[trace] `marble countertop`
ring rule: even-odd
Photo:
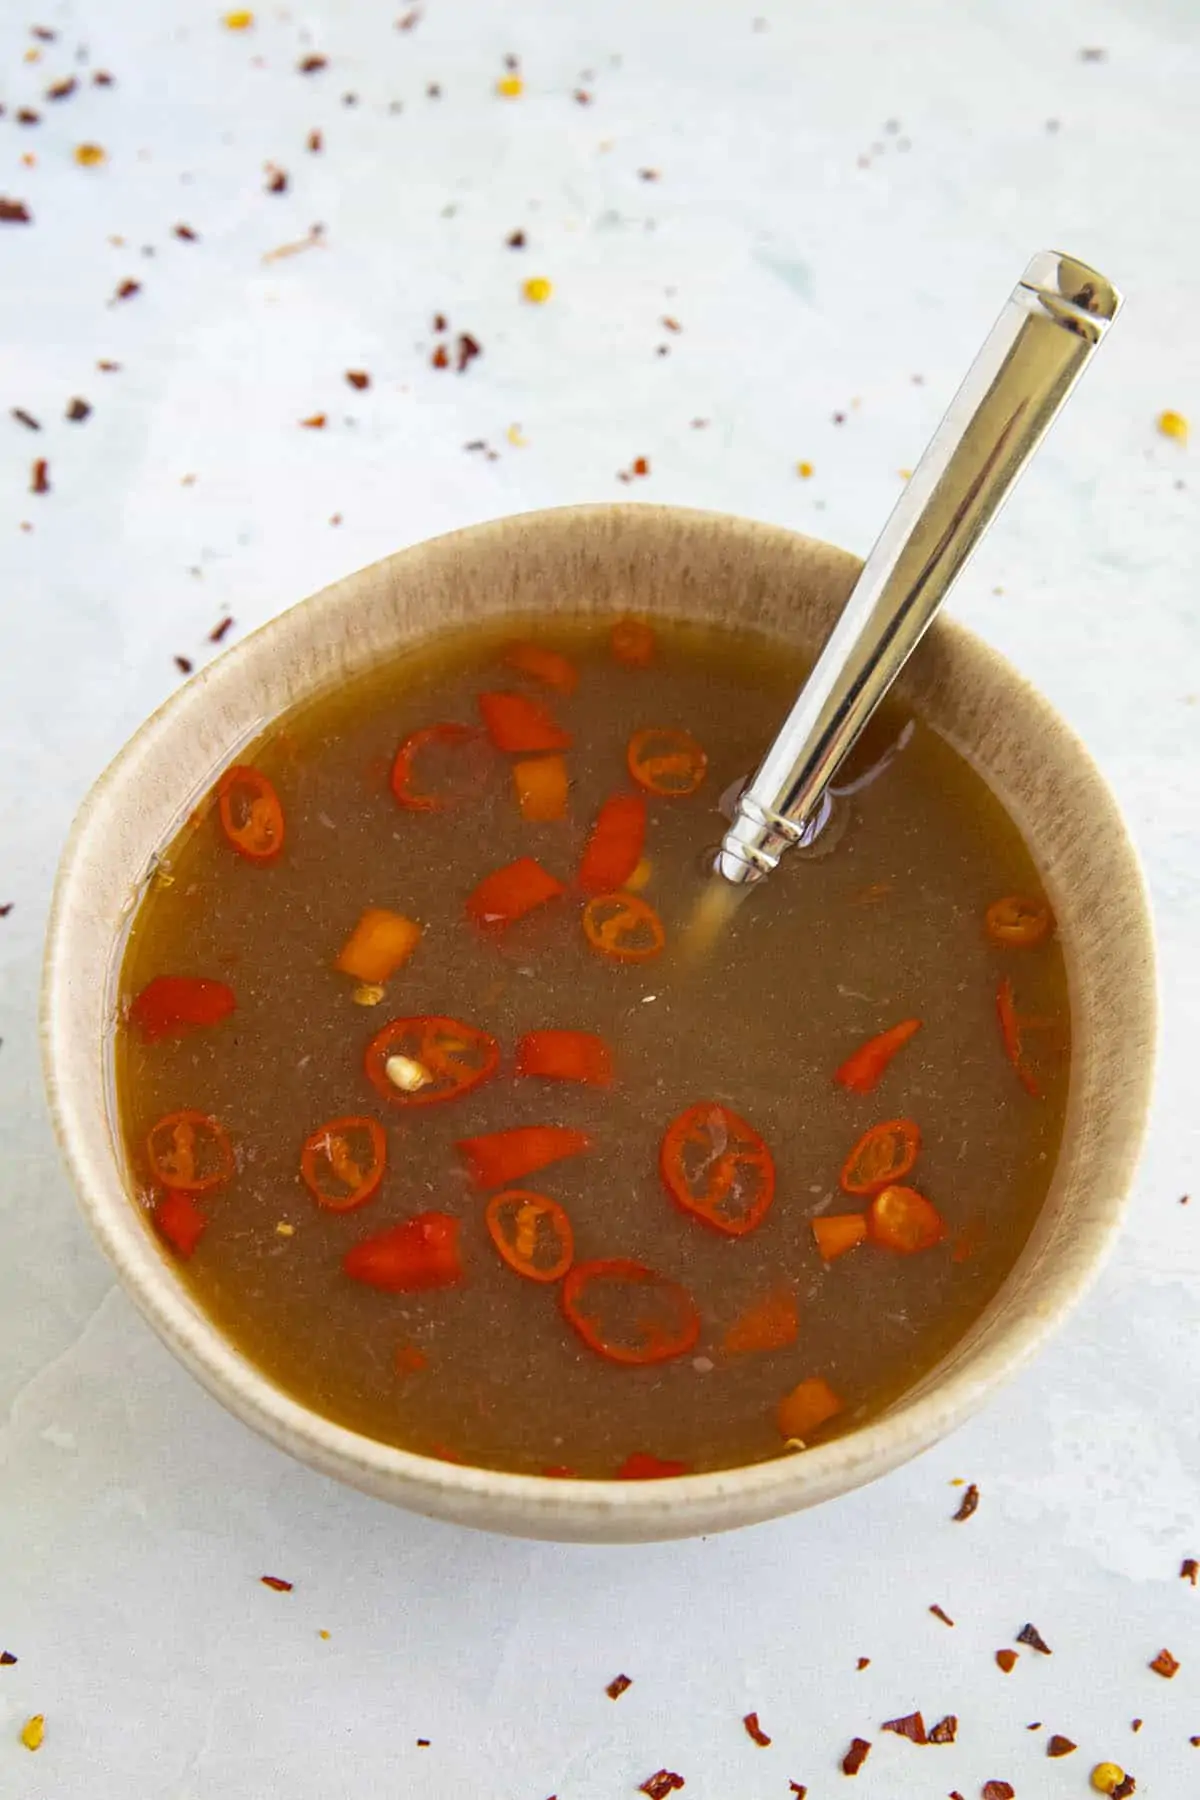
[[[1200,648],[1194,453],[1154,429],[1164,407],[1200,420],[1194,201],[1200,25],[1190,0],[824,0],[517,0],[269,5],[240,33],[198,0],[43,0],[0,19],[0,192],[32,215],[0,226],[0,1497],[0,1713],[0,1791],[18,1800],[244,1800],[244,1796],[618,1800],[663,1766],[686,1777],[685,1800],[787,1800],[790,1790],[927,1800],[1007,1780],[1020,1800],[1086,1795],[1091,1764],[1110,1757],[1159,1800],[1200,1792],[1200,1597],[1178,1572],[1200,1549],[1200,1180],[1197,1117]],[[325,581],[418,538],[516,509],[632,496],[746,512],[865,550],[1027,255],[1048,245],[1091,260],[1127,291],[1127,311],[952,603],[1044,690],[1087,741],[1123,804],[1147,866],[1161,947],[1165,1019],[1155,1115],[1125,1234],[1104,1278],[1049,1351],[964,1431],[891,1478],[821,1511],[724,1539],[608,1551],[509,1542],[409,1518],[317,1478],[247,1433],[195,1387],[133,1313],[79,1219],[45,1119],[36,1044],[37,967],[52,870],[74,809],[97,771],[229,617],[227,643]],[[960,1719],[956,1744],[918,1748],[878,1728],[913,1709]],[[483,348],[464,373],[430,365],[437,313]],[[1002,1674],[993,1656],[1029,1620],[1052,1646]],[[839,1764],[853,1735],[875,1744],[853,1790]],[[979,1511],[958,1525],[956,1478],[979,1484]],[[520,57],[523,93],[498,95],[506,54]],[[1171,1683],[1147,1668],[1164,1646],[1183,1664]],[[47,1717],[36,1756],[18,1738],[32,1713]],[[553,282],[546,305],[521,300],[528,275]],[[757,1748],[741,1722],[754,1709],[773,1744]],[[619,1670],[634,1682],[616,1705],[603,1689]],[[1052,1731],[1080,1747],[1049,1761]]]

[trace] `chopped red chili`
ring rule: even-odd
[[[443,1213],[429,1210],[353,1246],[343,1258],[343,1271],[354,1280],[388,1292],[410,1292],[455,1285],[461,1281],[463,1273],[459,1245],[460,1221]]]
[[[867,1239],[867,1219],[865,1214],[853,1213],[813,1217],[810,1224],[819,1252],[825,1262],[830,1262],[845,1254]]]
[[[301,1175],[320,1206],[332,1211],[347,1212],[366,1204],[378,1190],[386,1170],[387,1158],[386,1135],[377,1121],[365,1116],[344,1116],[330,1120],[311,1134],[303,1146],[301,1156]],[[366,1138],[365,1151],[355,1149],[355,1140]]]
[[[971,1517],[977,1509],[979,1502],[979,1488],[972,1482],[966,1489],[959,1506],[953,1517],[955,1522],[961,1522]]]
[[[982,1791],[982,1800],[1015,1800],[1015,1790],[1007,1781],[999,1780],[990,1780],[984,1783]]]
[[[191,1258],[209,1222],[197,1206],[192,1193],[180,1190],[170,1190],[156,1203],[153,1213],[154,1224],[159,1232],[184,1260]]]
[[[1188,1580],[1193,1587],[1197,1586],[1198,1575],[1200,1575],[1200,1565],[1195,1558],[1190,1557],[1183,1560],[1180,1571],[1180,1578]]]
[[[195,1030],[213,1026],[229,1016],[236,1008],[236,998],[232,989],[224,983],[206,978],[175,976],[160,976],[152,979],[130,1005],[129,1020],[147,1044],[156,1043],[165,1038],[180,1038]]]
[[[823,1377],[815,1376],[804,1379],[793,1388],[778,1405],[776,1416],[779,1432],[786,1440],[804,1443],[818,1430],[844,1410],[844,1403]]]
[[[724,1351],[733,1354],[768,1352],[788,1347],[797,1340],[799,1324],[798,1306],[794,1291],[790,1287],[782,1286],[769,1292],[750,1304],[727,1330],[723,1342]]]
[[[751,1712],[744,1716],[743,1723],[748,1736],[760,1747],[769,1747],[772,1742],[771,1737],[763,1731],[756,1712]]]
[[[956,1739],[958,1723],[957,1715],[946,1715],[930,1729],[928,1741],[935,1744],[953,1743]]]
[[[807,1800],[808,1789],[806,1785],[800,1784],[794,1781],[789,1781],[789,1792],[799,1800]]]
[[[1149,1664],[1150,1669],[1165,1679],[1173,1679],[1181,1665],[1179,1661],[1169,1650],[1164,1648],[1158,1654]]]
[[[509,1189],[496,1194],[489,1200],[485,1214],[485,1225],[500,1256],[518,1274],[539,1283],[551,1283],[561,1278],[571,1265],[574,1253],[573,1233],[568,1215],[556,1200],[527,1190]]]
[[[262,772],[250,765],[234,765],[222,774],[217,785],[218,807],[221,826],[229,843],[243,857],[259,863],[273,860],[283,850],[285,823],[282,806],[273,784]]]
[[[679,1477],[691,1473],[691,1465],[685,1461],[660,1458],[651,1453],[638,1451],[630,1454],[616,1472],[616,1479],[629,1480],[662,1479]]]
[[[685,1785],[684,1777],[676,1773],[662,1769],[646,1779],[640,1786],[639,1791],[648,1796],[648,1800],[666,1800],[671,1793],[682,1789]]]
[[[505,652],[504,660],[507,665],[523,673],[565,695],[573,694],[579,679],[577,666],[561,653],[537,644],[521,642],[513,645]]]
[[[562,1284],[561,1299],[564,1315],[589,1347],[612,1362],[630,1366],[659,1363],[685,1353],[693,1347],[700,1333],[700,1315],[689,1292],[638,1261],[620,1258],[576,1263]]]
[[[612,961],[639,962],[651,960],[662,952],[666,941],[662,922],[654,908],[635,894],[618,892],[593,896],[584,908],[582,919],[585,936],[592,947]]]
[[[486,780],[485,736],[479,728],[448,722],[421,728],[411,733],[399,744],[391,770],[390,785],[395,800],[408,810],[428,812],[444,811],[478,797]],[[428,791],[428,771],[422,789],[415,786],[417,761],[432,765],[438,777],[437,791]]]
[[[544,704],[521,694],[508,692],[486,692],[478,696],[478,706],[486,729],[495,747],[504,752],[522,754],[544,751],[565,750],[571,746],[572,735],[559,725]]]
[[[30,489],[33,494],[42,495],[48,493],[51,488],[48,472],[48,460],[41,458],[36,460],[32,463]]]
[[[1023,1087],[1034,1098],[1041,1098],[1041,1088],[1023,1060],[1022,1022],[1016,1010],[1012,980],[1006,976],[998,984],[996,1003],[998,1019],[1005,1053]]]
[[[14,1666],[18,1661],[17,1656],[9,1651],[5,1650],[0,1653],[0,1666]]]
[[[517,1044],[515,1071],[518,1076],[534,1076],[606,1087],[612,1084],[612,1053],[605,1039],[593,1033],[570,1030],[543,1030],[527,1033]]]
[[[985,915],[986,932],[993,942],[1002,947],[1030,947],[1041,943],[1048,935],[1054,923],[1049,907],[1044,902],[1019,896],[1007,896],[990,904]]]
[[[1019,1653],[1010,1648],[999,1649],[995,1654],[995,1661],[1004,1673],[1010,1673],[1019,1659]]]
[[[855,1093],[868,1093],[876,1087],[895,1055],[922,1028],[920,1019],[907,1019],[865,1041],[836,1071],[833,1078],[838,1084]]]
[[[852,1741],[850,1747],[842,1761],[842,1767],[843,1773],[849,1776],[856,1776],[866,1760],[871,1748],[871,1742],[856,1736]]]
[[[466,904],[468,916],[481,926],[495,928],[510,924],[543,904],[564,894],[566,888],[532,857],[522,857],[485,877],[468,897]]]
[[[954,1622],[939,1604],[931,1604],[929,1608],[930,1613],[936,1617],[942,1622],[949,1627],[954,1627]]]
[[[713,1228],[730,1236],[743,1236],[758,1227],[773,1202],[776,1171],[771,1153],[759,1133],[730,1109],[717,1102],[699,1102],[677,1117],[666,1130],[660,1149],[660,1172],[667,1190],[678,1205]]]
[[[294,1586],[292,1582],[276,1576],[265,1575],[260,1578],[261,1583],[276,1592],[288,1592],[293,1591]]]
[[[456,1146],[465,1162],[472,1181],[480,1188],[506,1187],[552,1163],[590,1149],[590,1137],[581,1130],[554,1125],[539,1125],[512,1129],[460,1140]]]
[[[845,1192],[855,1195],[872,1195],[900,1181],[912,1168],[917,1160],[921,1139],[919,1128],[913,1120],[902,1118],[881,1123],[869,1129],[853,1147],[840,1173],[840,1184]]]
[[[235,1161],[230,1140],[219,1120],[196,1110],[186,1109],[164,1116],[154,1125],[147,1138],[147,1155],[153,1175],[163,1187],[195,1193],[215,1188],[229,1179],[235,1171]]]
[[[620,1673],[605,1687],[606,1694],[614,1701],[620,1698],[623,1694],[632,1684],[632,1680],[626,1674]]]
[[[1052,1651],[1035,1626],[1027,1622],[1016,1635],[1016,1641],[1023,1643],[1043,1654],[1050,1655]]]
[[[654,662],[656,653],[656,636],[652,628],[641,620],[630,617],[619,621],[613,626],[610,636],[610,646],[615,659],[626,666],[633,668],[647,668]]]
[[[648,791],[660,796],[678,798],[689,796],[699,788],[705,777],[708,759],[703,747],[687,732],[680,729],[654,727],[636,731],[628,742],[627,765],[634,782]]]
[[[624,887],[641,859],[646,831],[646,800],[640,795],[618,793],[607,799],[601,807],[585,847],[579,870],[579,886],[586,894],[610,894]]]
[[[879,1729],[902,1736],[919,1745],[927,1744],[928,1739],[923,1717],[919,1710],[908,1715],[884,1722]]]
[[[396,1107],[426,1106],[452,1100],[471,1091],[494,1074],[500,1062],[500,1045],[491,1034],[459,1020],[440,1016],[421,1015],[390,1020],[369,1042],[364,1053],[364,1073],[378,1093]]]
[[[898,1254],[914,1254],[934,1247],[946,1237],[946,1224],[930,1201],[914,1189],[898,1185],[887,1187],[874,1196],[867,1214],[868,1233],[873,1242]]]
[[[562,754],[552,753],[518,760],[512,766],[513,785],[522,819],[535,823],[557,821],[566,817],[569,791],[569,780],[566,760]]]
[[[1047,1756],[1051,1758],[1061,1758],[1074,1752],[1077,1748],[1076,1743],[1068,1738],[1060,1734],[1052,1734],[1047,1743]]]

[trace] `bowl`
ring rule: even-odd
[[[1084,749],[1042,698],[997,655],[961,626],[939,620],[907,668],[898,693],[981,771],[1025,834],[1056,913],[1068,966],[1074,1048],[1062,1149],[1047,1198],[1021,1256],[988,1308],[936,1367],[879,1417],[831,1443],[749,1467],[650,1483],[552,1480],[451,1464],[380,1443],[328,1421],[280,1390],[221,1334],[194,1302],[132,1201],[114,1116],[111,1053],[117,971],[129,920],[156,856],[221,769],[278,714],[428,633],[506,614],[620,612],[736,623],[817,650],[861,567],[846,551],[776,528],[718,515],[647,505],[572,508],[517,516],[449,535],[396,554],[316,594],[239,644],[182,687],[136,734],[94,785],[73,827],[54,889],[44,976],[42,1029],[47,1087],[55,1125],[84,1213],[132,1299],[171,1351],[234,1415],[307,1464],[373,1495],[430,1516],[535,1538],[639,1542],[746,1525],[825,1501],[883,1475],[957,1427],[1038,1349],[1088,1287],[1119,1228],[1149,1105],[1155,1030],[1153,943],[1140,868],[1114,801]]]

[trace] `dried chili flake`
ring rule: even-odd
[[[92,82],[94,86],[107,87],[115,85],[115,79],[108,71],[102,70],[96,70],[92,76]]]
[[[672,316],[668,315],[663,315],[661,322],[665,328],[673,333],[678,334],[682,332],[683,328],[680,322]]]
[[[12,912],[14,903],[10,902],[0,904],[0,917],[6,917]]]
[[[457,338],[455,367],[458,373],[464,372],[471,361],[482,354],[482,347],[470,333],[460,333]]]
[[[368,389],[372,383],[368,372],[360,370],[346,370],[345,378],[349,385],[360,391]]]
[[[39,25],[30,27],[30,35],[39,41],[48,43],[56,41],[57,35],[56,30]]]
[[[1048,1741],[1046,1752],[1047,1756],[1053,1758],[1061,1758],[1074,1752],[1077,1748],[1076,1743],[1068,1738],[1060,1734],[1053,1734]]]
[[[198,233],[185,223],[179,223],[173,229],[173,235],[178,239],[189,242],[198,242]]]
[[[862,1671],[868,1667],[871,1659],[867,1657],[860,1656],[857,1660],[857,1667],[858,1671]]]
[[[648,1796],[648,1800],[666,1800],[666,1796],[685,1787],[685,1781],[683,1777],[664,1768],[647,1778],[640,1786],[638,1790]]]
[[[929,1612],[939,1619],[946,1625],[950,1627],[954,1627],[954,1622],[943,1609],[936,1603],[929,1607]]]
[[[69,76],[55,83],[46,89],[45,98],[50,101],[59,101],[67,98],[76,91],[78,84],[75,77]]]
[[[433,99],[440,99],[442,96],[442,90],[440,84],[435,82],[427,83],[426,90],[426,97]]]
[[[16,120],[19,124],[31,126],[40,123],[40,115],[34,110],[23,106],[15,113]]]
[[[1180,1578],[1188,1580],[1194,1588],[1197,1584],[1200,1573],[1200,1565],[1196,1558],[1189,1557],[1183,1560],[1180,1569]]]
[[[1130,1775],[1126,1774],[1120,1782],[1112,1791],[1111,1800],[1127,1800],[1136,1792],[1136,1780]]]
[[[271,1575],[265,1575],[260,1578],[261,1584],[277,1592],[289,1592],[293,1590],[294,1584],[286,1579]]]
[[[751,1712],[743,1717],[743,1724],[748,1736],[760,1747],[769,1747],[773,1739],[761,1728],[757,1712]]]
[[[979,1490],[976,1484],[972,1483],[967,1487],[956,1513],[952,1516],[955,1522],[962,1522],[969,1518],[977,1509],[979,1502]]]
[[[176,654],[173,659],[178,670],[185,675],[190,675],[193,671],[194,665],[190,658],[183,655]]]
[[[520,228],[510,233],[505,241],[507,246],[514,249],[522,249],[526,247],[527,240],[525,232]]]
[[[208,633],[208,642],[219,645],[235,623],[233,616],[227,615]]]
[[[799,1800],[806,1800],[808,1792],[807,1786],[793,1781],[789,1781],[789,1792]]]
[[[982,1788],[982,1800],[1015,1800],[1015,1790],[1007,1781],[999,1780],[988,1780]]]
[[[32,223],[32,216],[26,204],[22,201],[0,196],[0,223]]]
[[[264,172],[267,178],[264,191],[276,194],[287,191],[289,180],[287,174],[282,168],[271,162],[264,164]]]
[[[573,92],[573,97],[577,104],[584,105],[591,104],[593,97],[591,93],[587,90],[582,88],[578,88]]]
[[[312,153],[320,153],[324,147],[322,131],[314,128],[308,134],[306,140],[306,149]]]
[[[325,429],[328,416],[324,413],[315,413],[304,418],[299,421],[302,427],[313,429]]]
[[[430,1747],[432,1741],[424,1738],[418,1738],[416,1741],[416,1747]]]
[[[1136,1718],[1131,1721],[1131,1730],[1135,1733],[1139,1732],[1142,1728],[1143,1720],[1140,1718]]]
[[[871,1748],[871,1742],[855,1736],[842,1762],[842,1769],[844,1774],[850,1776],[856,1776],[867,1758]]]
[[[434,349],[431,356],[431,363],[434,368],[443,369],[450,367],[449,355],[445,345],[439,344]]]
[[[1049,1655],[1053,1652],[1032,1623],[1026,1623],[1016,1635],[1016,1640],[1029,1646],[1042,1654]]]
[[[997,1651],[994,1659],[1003,1672],[1010,1673],[1018,1660],[1019,1653],[1009,1647]]]
[[[632,464],[632,472],[635,476],[642,477],[647,477],[650,473],[650,467],[649,460],[643,456],[636,457]]]
[[[310,54],[302,59],[297,66],[300,73],[309,74],[317,72],[328,66],[328,59],[324,55],[316,54]]]
[[[930,1729],[928,1742],[938,1744],[953,1743],[956,1739],[958,1720],[956,1715],[946,1715]]]
[[[82,422],[88,418],[93,410],[90,404],[80,397],[73,397],[68,404],[65,415],[67,420],[73,422]]]
[[[1165,1679],[1173,1679],[1181,1666],[1179,1660],[1173,1656],[1169,1650],[1164,1648],[1158,1654],[1149,1664],[1150,1669]]]
[[[18,1660],[17,1656],[6,1650],[0,1653],[0,1666],[12,1666],[16,1664]],[[2,910],[7,912],[10,908],[6,907]]]
[[[402,31],[412,31],[421,20],[422,12],[419,7],[413,7],[396,21],[396,29]]]
[[[928,1741],[924,1720],[919,1710],[909,1715],[892,1719],[883,1723],[880,1729],[906,1738],[913,1743],[923,1745]]]
[[[122,365],[115,361],[102,359],[97,362],[97,369],[102,372],[116,372],[120,370]]]
[[[638,170],[639,177],[644,181],[649,182],[653,182],[660,179],[660,171],[654,168],[642,168]]]
[[[622,1673],[617,1675],[606,1687],[605,1691],[609,1698],[615,1701],[632,1685],[631,1678]]]
[[[20,407],[12,407],[11,416],[31,430],[40,431],[42,426],[35,417]]]
[[[30,492],[41,495],[49,492],[51,486],[48,473],[48,463],[46,459],[36,459],[32,465],[31,474]]]
[[[140,292],[141,284],[130,278],[125,278],[118,286],[115,291],[114,300],[123,300],[133,297]]]

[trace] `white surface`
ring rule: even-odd
[[[62,33],[34,65],[14,7],[0,20],[0,192],[28,201],[33,227],[0,226],[0,745],[0,904],[0,1294],[0,1642],[21,1660],[0,1672],[0,1793],[35,1800],[244,1800],[244,1796],[617,1800],[664,1763],[687,1777],[686,1800],[785,1800],[793,1778],[816,1800],[844,1791],[838,1761],[855,1733],[875,1741],[854,1793],[911,1800],[1007,1778],[1020,1800],[1081,1794],[1100,1755],[1133,1769],[1141,1795],[1177,1800],[1200,1789],[1200,1601],[1178,1566],[1200,1550],[1200,1193],[1196,1126],[1199,661],[1194,456],[1153,431],[1163,406],[1200,418],[1194,182],[1200,26],[1191,0],[799,5],[799,0],[432,1],[414,32],[366,0],[263,12],[254,33],[222,31],[218,4],[45,1],[35,18]],[[74,807],[94,775],[229,611],[240,633],[328,579],[418,537],[508,510],[634,494],[774,518],[864,551],[1026,255],[1051,244],[1091,260],[1127,290],[1127,311],[954,603],[1042,687],[1089,742],[1132,820],[1154,891],[1164,975],[1165,1029],[1156,1118],[1126,1237],[1102,1284],[1048,1354],[975,1424],[907,1470],[835,1507],[726,1540],[601,1552],[511,1543],[426,1524],[332,1487],[256,1441],[203,1397],[133,1315],[80,1225],[44,1119],[34,1031],[40,934],[54,863]],[[430,318],[441,310],[485,347],[465,376],[429,367]],[[955,1747],[918,1749],[877,1729],[913,1707],[961,1718]],[[82,44],[118,85],[41,102]],[[1055,1647],[1003,1677],[991,1656],[1029,1618]],[[266,266],[260,256],[320,221],[327,246]],[[492,94],[506,51],[521,55],[528,89],[515,103]],[[954,1476],[980,1483],[979,1513],[956,1526]],[[549,306],[522,305],[518,282],[536,272],[556,283]],[[30,1712],[47,1714],[46,1746],[31,1757],[16,1734]],[[77,168],[70,149],[85,139],[107,148],[103,170]],[[1145,1665],[1166,1644],[1184,1665],[1169,1685]],[[757,1750],[739,1722],[754,1707],[775,1744]],[[50,460],[51,494],[27,493],[32,457]],[[262,193],[266,159],[289,170],[287,194]],[[1079,1741],[1074,1757],[1045,1760],[1048,1730]],[[639,454],[653,472],[631,490],[615,478]],[[75,393],[96,408],[83,425],[61,420]],[[635,1684],[615,1706],[602,1689],[623,1668]],[[38,436],[6,417],[14,404],[43,420]],[[331,58],[313,77],[294,66],[311,49]],[[296,1582],[285,1596],[259,1586],[263,1572]],[[142,292],[107,305],[127,276]]]

